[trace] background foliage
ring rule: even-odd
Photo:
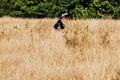
[[[107,18],[120,19],[120,0],[0,0],[0,14],[1,18],[3,16],[22,17],[26,17],[30,18],[33,17],[38,18],[51,17],[51,18],[55,17],[59,17],[62,13],[67,12],[69,13],[69,17],[72,18],[85,18],[83,19],[90,18]]]

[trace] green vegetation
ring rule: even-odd
[[[31,17],[38,18],[51,17],[51,18],[55,17],[59,17],[61,13],[68,12],[71,19],[72,18],[85,18],[83,19],[90,18],[107,18],[120,19],[120,0],[0,0],[0,14],[1,18],[3,16],[22,17],[26,17],[31,18]]]

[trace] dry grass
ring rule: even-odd
[[[9,18],[3,17],[5,18],[0,18],[0,80],[120,80],[120,21],[118,20],[68,20],[64,19],[63,22],[65,23],[66,27],[65,29],[61,31],[57,31],[53,29],[53,26],[57,19],[27,19]]]

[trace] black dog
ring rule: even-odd
[[[54,29],[59,30],[60,29],[64,29],[65,27],[65,26],[61,20],[64,16],[68,15],[68,13],[64,13],[64,15],[63,13],[57,22],[54,26]]]
[[[59,29],[64,29],[65,26],[61,20],[60,18],[54,26],[54,28],[58,30]]]

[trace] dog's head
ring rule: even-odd
[[[60,29],[64,29],[65,27],[66,26],[62,23],[61,19],[67,15],[68,15],[68,13],[64,13],[64,15],[63,13],[57,22],[54,26],[54,27],[56,30]]]
[[[65,25],[63,23],[59,23],[57,22],[54,26],[55,29],[58,30],[64,29]]]

